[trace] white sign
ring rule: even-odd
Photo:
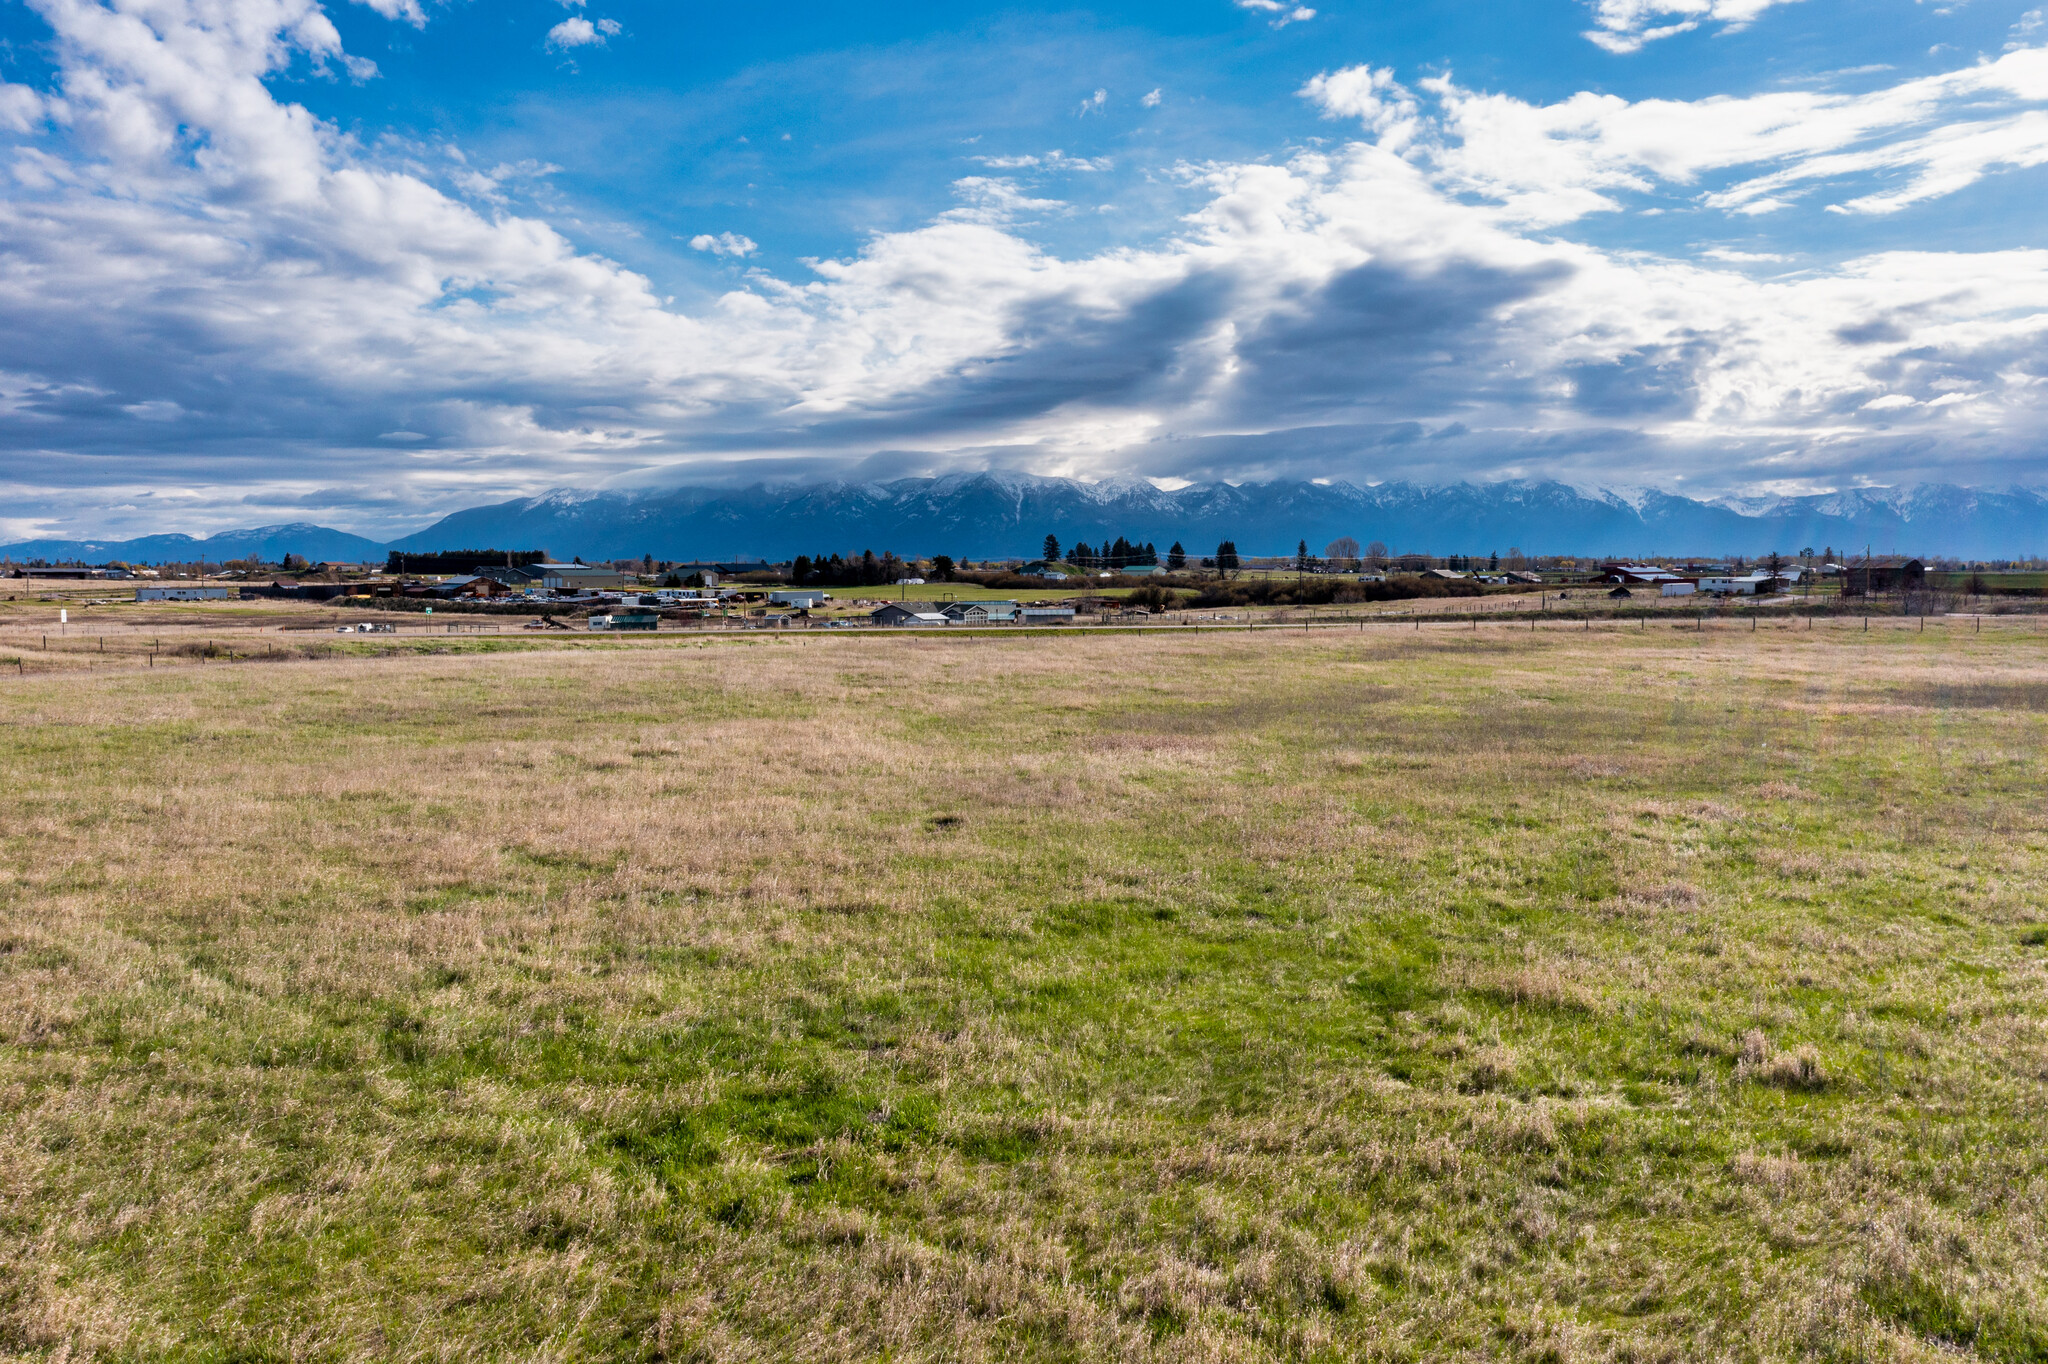
[[[60,609],[60,624],[64,624],[68,623],[68,609]]]

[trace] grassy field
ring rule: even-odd
[[[2048,573],[2024,571],[1987,571],[1980,573],[1932,571],[1927,574],[1928,587],[1942,590],[1963,591],[1974,581],[1980,582],[1994,592],[2015,589],[2037,592],[2048,590]]]
[[[0,872],[0,1357],[57,1360],[1926,1360],[2048,1360],[2048,631],[2010,622],[1975,633],[1645,630],[755,639],[0,678],[0,763],[8,798]]]

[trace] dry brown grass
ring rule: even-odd
[[[2043,1170],[2035,1130],[2048,1074],[2047,949],[2025,943],[2046,887],[2038,637],[1663,636],[841,639],[358,659],[19,682],[0,693],[9,818],[0,868],[0,1351],[27,1358],[332,1359],[1917,1359],[1959,1348],[2017,1360],[2043,1336]]]

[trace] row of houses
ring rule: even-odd
[[[1842,595],[1851,597],[1924,588],[1926,568],[1922,560],[1899,556],[1872,557],[1846,565],[1829,563],[1816,572],[1796,564],[1782,564],[1775,573],[1756,571],[1738,575],[1724,565],[1689,565],[1679,570],[1656,565],[1610,563],[1602,565],[1603,580],[1624,585],[1656,585],[1667,596],[1682,596],[1696,592],[1718,595],[1748,595],[1771,592],[1802,582],[1808,575],[1841,579]]]
[[[934,603],[888,603],[871,613],[869,619],[873,624],[887,626],[934,626],[1008,624],[1056,624],[1073,622],[1076,612],[1072,605],[1029,607],[1007,600],[938,602]]]

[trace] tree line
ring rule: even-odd
[[[888,550],[878,556],[871,550],[865,550],[857,557],[838,553],[796,556],[792,564],[789,581],[796,586],[875,586],[892,584],[902,578],[914,576],[911,566]],[[939,576],[950,576],[952,561],[946,556],[939,556],[933,561],[936,573],[944,563],[945,569]]]

